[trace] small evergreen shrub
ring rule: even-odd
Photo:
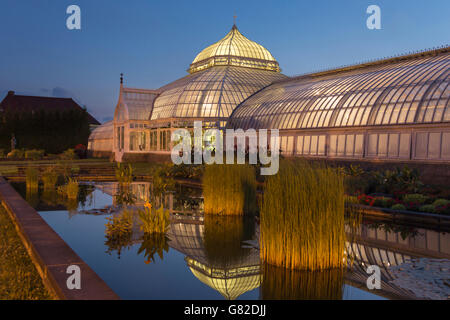
[[[422,194],[407,194],[403,196],[403,201],[407,203],[414,203],[423,204],[430,198]]]
[[[450,204],[450,200],[444,199],[438,199],[434,201],[433,204],[434,207],[445,206],[449,204]]]
[[[78,159],[78,157],[74,150],[75,149],[67,149],[67,150],[63,152],[60,156],[61,159],[66,160],[73,160]]]
[[[436,210],[434,206],[430,204],[426,204],[428,205],[424,205],[419,208],[420,213],[421,212],[432,213],[436,213]]]
[[[32,149],[34,150],[29,150],[25,151],[24,155],[26,159],[33,160],[39,160],[43,158],[45,152],[43,151],[45,150],[38,150]]]
[[[406,210],[406,208],[403,204],[397,203],[398,204],[394,204],[391,208],[391,209],[396,210]]]

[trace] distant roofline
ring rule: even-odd
[[[141,93],[156,94],[160,94],[161,92],[161,90],[159,89],[145,89],[135,88],[127,87],[123,87],[123,90],[128,92],[137,93]]]
[[[375,66],[382,65],[404,61],[422,57],[434,56],[449,52],[450,52],[450,45],[446,45],[437,48],[429,49],[425,49],[421,51],[406,54],[397,56],[393,56],[386,58],[377,59],[371,60],[357,64],[341,66],[341,67],[334,68],[297,75],[276,81],[275,83],[312,78],[328,75],[331,75],[351,71],[365,68]]]
[[[55,100],[71,102],[73,103],[81,109],[86,111],[88,115],[88,120],[90,125],[99,125],[101,124],[93,115],[89,113],[84,105],[80,105],[74,98],[70,97],[60,97],[42,96],[30,95],[16,94],[15,91],[10,90],[8,93],[0,103],[0,108],[8,100],[12,98],[18,98],[43,99]]]
[[[9,94],[9,96],[22,97],[42,98],[51,99],[59,99],[72,100],[76,103],[79,104],[71,97],[61,97],[43,96],[31,95],[17,94],[13,91],[14,92],[13,94]],[[8,97],[8,95],[4,97]]]

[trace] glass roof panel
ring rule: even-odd
[[[216,66],[216,67],[194,73],[167,85],[161,88],[162,93],[155,101],[153,111],[151,116],[151,120],[166,118],[183,117],[198,117],[227,118],[238,104],[257,91],[278,80],[285,79],[284,75],[270,71],[244,68],[227,66]]]
[[[438,54],[426,54],[403,60],[347,70],[316,75],[309,75],[275,83],[255,94],[242,103],[233,113],[228,123],[229,127],[246,129],[250,128],[259,129],[264,128],[293,129],[331,127],[398,124],[449,121],[450,113],[448,103],[450,95],[449,79],[450,53],[445,52]]]
[[[198,54],[192,63],[188,71],[191,73],[197,72],[214,66],[225,65],[239,66],[280,72],[279,64],[267,49],[255,42],[248,39],[240,33],[236,26],[234,25],[230,32],[222,39],[204,49]]]

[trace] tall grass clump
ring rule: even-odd
[[[149,234],[158,233],[165,234],[170,224],[169,211],[164,209],[162,206],[158,209],[153,209],[148,203],[143,210],[138,210],[138,216],[141,223],[140,227],[144,234]]]
[[[39,171],[35,168],[29,166],[26,170],[26,185],[27,189],[37,190],[38,189],[39,181]]]
[[[44,190],[53,190],[55,187],[58,180],[59,175],[57,171],[54,167],[48,167],[43,173],[41,178],[43,182],[44,188]]]
[[[121,184],[130,184],[133,180],[133,169],[131,165],[131,164],[126,165],[119,162],[115,170],[115,174],[116,178],[120,185]]]
[[[345,233],[344,218],[345,213],[343,176],[334,169],[319,165],[312,165],[305,161],[295,161],[282,160],[278,174],[269,177],[267,181],[260,213],[261,238],[260,236],[261,257],[266,263],[290,269],[311,270],[322,270],[332,268],[342,268],[344,264]]]
[[[256,190],[256,177],[254,168],[250,165],[246,164],[214,164],[206,166],[203,178],[204,212],[206,214],[238,215],[253,214],[257,213]]]

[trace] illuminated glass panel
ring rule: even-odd
[[[134,120],[148,120],[152,111],[153,103],[156,97],[157,97],[157,93],[150,91],[152,90],[139,89],[123,88],[122,95],[122,104],[118,106],[118,111],[117,109],[115,121]]]
[[[450,109],[448,101],[450,96],[449,77],[450,53],[441,53],[437,55],[428,55],[387,63],[331,74],[304,76],[275,83],[248,98],[234,112],[228,123],[229,127],[246,129],[251,128],[258,129],[263,128],[294,129],[363,126],[396,125],[400,124],[450,122]]]
[[[101,151],[113,151],[113,132],[114,130],[113,121],[109,121],[93,130],[93,131],[89,137],[88,146],[88,150]]]
[[[238,104],[257,91],[277,80],[287,78],[284,75],[270,71],[249,69],[236,67],[216,67],[192,74],[169,84],[161,88],[162,92],[160,96],[156,99],[151,117],[152,120],[167,118],[195,117],[196,118],[225,118],[229,117]]]
[[[226,65],[268,70],[278,72],[280,71],[279,65],[269,51],[259,44],[248,39],[240,33],[236,26],[233,26],[232,30],[222,39],[219,41],[206,48],[198,54],[192,63],[188,71],[192,73],[198,72],[214,66],[222,66]]]

